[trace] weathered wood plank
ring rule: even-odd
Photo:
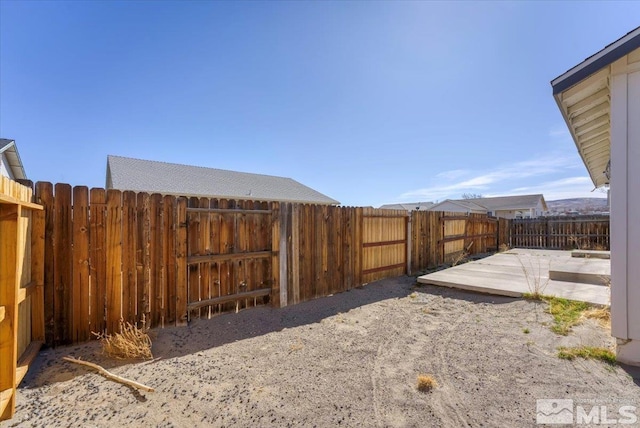
[[[106,259],[106,220],[107,216],[106,199],[106,190],[98,188],[92,188],[90,191],[90,265],[91,285],[90,292],[91,296],[90,301],[91,306],[90,315],[90,331],[98,333],[104,332],[106,328],[106,268],[107,264]]]
[[[72,326],[72,339],[74,342],[90,340],[90,322],[89,315],[90,311],[89,266],[89,194],[88,188],[84,186],[77,186],[73,188],[73,225],[72,229],[73,235],[73,261],[72,265],[73,273],[73,290],[72,303],[73,309]]]
[[[136,199],[136,220],[137,224],[136,231],[136,300],[137,298],[136,313],[139,320],[144,317],[146,323],[150,322],[150,280],[151,276],[150,271],[150,219],[151,215],[150,208],[150,195],[146,193],[138,193]]]
[[[149,295],[150,309],[150,325],[153,327],[161,325],[161,317],[164,294],[163,277],[163,241],[162,237],[163,231],[163,218],[162,195],[155,193],[150,196],[150,242],[149,246],[150,252],[150,291]]]
[[[187,230],[187,199],[182,197],[177,199],[176,216],[176,227],[177,231],[176,242],[176,322],[179,326],[187,322],[188,291],[188,286],[187,275],[188,271],[187,260],[187,247],[188,243]]]
[[[195,310],[206,306],[222,304],[232,302],[236,302],[251,298],[255,298],[265,296],[269,296],[271,292],[271,288],[263,288],[265,289],[260,289],[228,295],[223,296],[195,302],[189,304],[189,310]]]
[[[211,254],[211,238],[209,212],[207,211],[199,211],[198,214],[199,218],[198,222],[199,226],[198,236],[199,242],[199,247],[202,254]],[[210,274],[210,263],[206,262],[199,265],[199,280],[200,296],[201,300],[206,300],[211,298]],[[200,316],[209,319],[211,318],[211,306],[205,306],[200,309]],[[210,205],[210,202],[208,198],[200,198],[199,203],[200,208],[208,210]]]
[[[270,204],[272,213],[270,218],[271,226],[271,249],[272,255],[271,262],[271,292],[270,299],[271,305],[277,308],[286,306],[287,302],[286,291],[287,291],[286,274],[286,224],[284,234],[281,229],[283,226],[283,218],[286,218],[286,213],[287,209],[286,204],[282,204],[274,202]],[[284,290],[284,294],[280,293]]]
[[[38,286],[35,291],[32,300],[31,322],[32,328],[31,337],[33,341],[45,342],[45,318],[44,293],[45,273],[44,269],[45,249],[45,216],[46,214],[44,210],[39,210],[32,213],[31,244],[31,278]]]
[[[137,313],[137,237],[138,233],[137,222],[137,197],[135,192],[129,191],[122,192],[122,290],[122,317],[124,321],[134,324],[140,320]]]
[[[119,325],[122,314],[121,306],[122,304],[122,192],[114,189],[108,189],[106,199],[107,206],[106,231],[106,329],[109,334],[113,334],[120,331]]]
[[[43,273],[44,277],[43,282],[44,286],[43,290],[44,298],[44,327],[45,341],[48,345],[54,346],[54,278],[55,266],[54,261],[53,236],[55,220],[53,185],[47,182],[38,182],[36,185],[36,201],[44,207],[44,258]]]
[[[71,301],[72,295],[72,275],[71,260],[72,240],[71,185],[59,183],[54,186],[55,192],[55,214],[54,237],[54,287],[55,291],[54,306],[54,344],[67,344],[72,342],[73,338],[71,333],[72,329],[73,306]]]
[[[166,238],[165,248],[165,254],[166,290],[165,311],[163,314],[165,324],[176,325],[176,297],[177,293],[176,284],[176,258],[177,260],[176,245],[177,230],[176,223],[176,197],[168,195],[164,197],[164,234]]]

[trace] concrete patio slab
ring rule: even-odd
[[[588,250],[572,250],[572,257],[577,258],[591,258],[610,259],[610,251]]]
[[[611,267],[610,260],[602,259],[572,258],[559,265],[554,265],[550,267],[549,274],[549,278],[553,280],[573,282],[584,283],[598,285],[607,285],[610,281],[610,275]]]
[[[484,293],[515,297],[520,297],[525,293],[532,293],[534,285],[530,283],[539,277],[542,284],[547,283],[543,293],[569,299],[603,305],[610,304],[609,288],[599,285],[553,280],[549,280],[549,266],[562,266],[571,260],[571,251],[532,250],[526,249],[515,249],[479,260],[422,276],[417,279],[419,283],[451,287]],[[527,269],[529,279],[528,283],[523,266]],[[600,262],[605,260],[596,260]]]

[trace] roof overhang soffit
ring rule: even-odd
[[[593,183],[597,188],[610,183],[606,172],[610,157],[610,78],[611,74],[610,65],[606,67],[567,89],[554,95],[580,155],[589,173]]]

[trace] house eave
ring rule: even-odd
[[[15,141],[12,141],[1,150],[0,149],[0,154],[4,154],[8,162],[8,165],[15,179],[27,180],[27,178],[19,153],[16,146]]]
[[[640,48],[640,26],[619,39],[551,81],[554,95],[558,94],[575,85],[638,48]]]

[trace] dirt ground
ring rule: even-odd
[[[613,399],[640,406],[640,383],[624,368],[586,360],[565,361],[556,357],[556,347],[566,345],[608,346],[612,343],[607,331],[590,320],[565,337],[555,335],[543,324],[551,321],[542,304],[523,300],[483,295],[432,286],[417,286],[412,276],[383,280],[352,291],[282,309],[262,307],[191,322],[190,326],[156,330],[153,348],[155,360],[143,362],[124,362],[105,359],[97,342],[42,351],[19,388],[16,416],[0,426],[76,427],[135,426],[181,427],[203,426],[434,427],[492,426],[507,427],[536,426],[536,398]],[[60,360],[67,354],[100,364],[115,373],[156,388],[154,393],[141,392],[104,378],[89,369]],[[440,386],[428,393],[418,392],[415,382],[419,374],[432,374]]]

